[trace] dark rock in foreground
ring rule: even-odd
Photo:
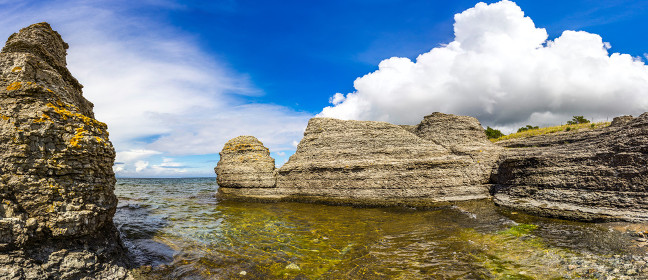
[[[504,141],[498,144],[507,148],[502,154],[498,169],[493,175],[495,186],[492,191],[496,204],[543,215],[582,220],[627,220],[631,221],[648,220],[648,112],[636,118],[626,117],[615,118],[610,127],[574,133],[567,133]]]
[[[106,125],[94,119],[92,104],[82,96],[82,87],[66,68],[66,50],[68,46],[46,22],[30,26],[11,36],[0,54],[0,279],[123,279],[127,277],[125,252],[112,221],[116,208],[117,200],[113,192],[115,179],[112,169],[115,153],[109,139]]]
[[[437,113],[428,117],[418,126],[399,126],[383,122],[363,121],[348,121],[326,118],[312,118],[296,151],[289,161],[276,171],[276,182],[267,176],[273,171],[267,163],[274,162],[264,148],[250,149],[260,144],[255,138],[236,146],[230,143],[240,141],[235,138],[226,144],[216,170],[219,180],[219,195],[225,198],[270,199],[377,205],[426,205],[441,202],[488,198],[488,180],[500,149],[488,141],[479,122],[472,117],[462,117]],[[441,127],[446,123],[453,123],[452,132],[456,139],[442,142],[437,141],[437,135],[447,134],[447,128]],[[256,156],[254,161],[232,160],[230,154]],[[250,170],[248,175],[241,175],[243,165]],[[246,151],[256,149],[264,152],[255,154]],[[241,174],[235,178],[230,174]]]

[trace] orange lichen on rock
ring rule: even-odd
[[[85,130],[84,129],[80,127],[81,128],[77,128],[76,131],[75,135],[70,139],[70,145],[73,147],[79,147],[79,143],[83,138]]]
[[[51,121],[51,119],[48,115],[44,114],[41,114],[43,115],[39,118],[34,120],[33,122],[36,123],[40,123],[48,121]]]
[[[7,86],[6,90],[11,91],[20,89],[22,86],[21,82],[14,82],[12,83],[8,86]]]
[[[104,123],[91,118],[79,113],[74,113],[66,109],[62,106],[59,107],[49,102],[46,106],[52,108],[55,112],[61,116],[63,120],[67,120],[67,118],[75,118],[79,119],[89,126],[94,127],[100,130],[102,129],[106,129],[107,125]]]

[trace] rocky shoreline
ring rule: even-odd
[[[480,123],[472,117],[433,113],[416,126],[396,125],[382,122],[364,121],[348,121],[324,118],[312,118],[295,153],[281,168],[276,169],[266,147],[253,136],[238,137],[226,144],[215,172],[219,181],[219,196],[224,199],[297,201],[385,206],[390,205],[427,206],[473,199],[491,199],[498,205],[541,215],[587,221],[648,221],[648,168],[648,113],[635,118],[628,116],[616,118],[609,127],[573,133],[540,136],[492,143],[488,140]]]

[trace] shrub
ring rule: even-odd
[[[567,124],[569,125],[582,124],[586,123],[590,123],[590,121],[586,119],[582,116],[573,116],[572,120],[568,121]]]
[[[487,126],[487,128],[485,131],[486,135],[488,139],[496,139],[501,137],[505,135],[500,131],[496,129],[491,128]]]
[[[539,129],[539,127],[537,126],[526,125],[525,127],[522,127],[517,130],[517,133],[530,130]]]

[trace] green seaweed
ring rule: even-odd
[[[509,234],[514,236],[519,237],[526,235],[528,235],[533,231],[538,228],[538,226],[533,224],[525,224],[521,223],[516,225],[515,225],[506,230],[500,232],[500,234]]]

